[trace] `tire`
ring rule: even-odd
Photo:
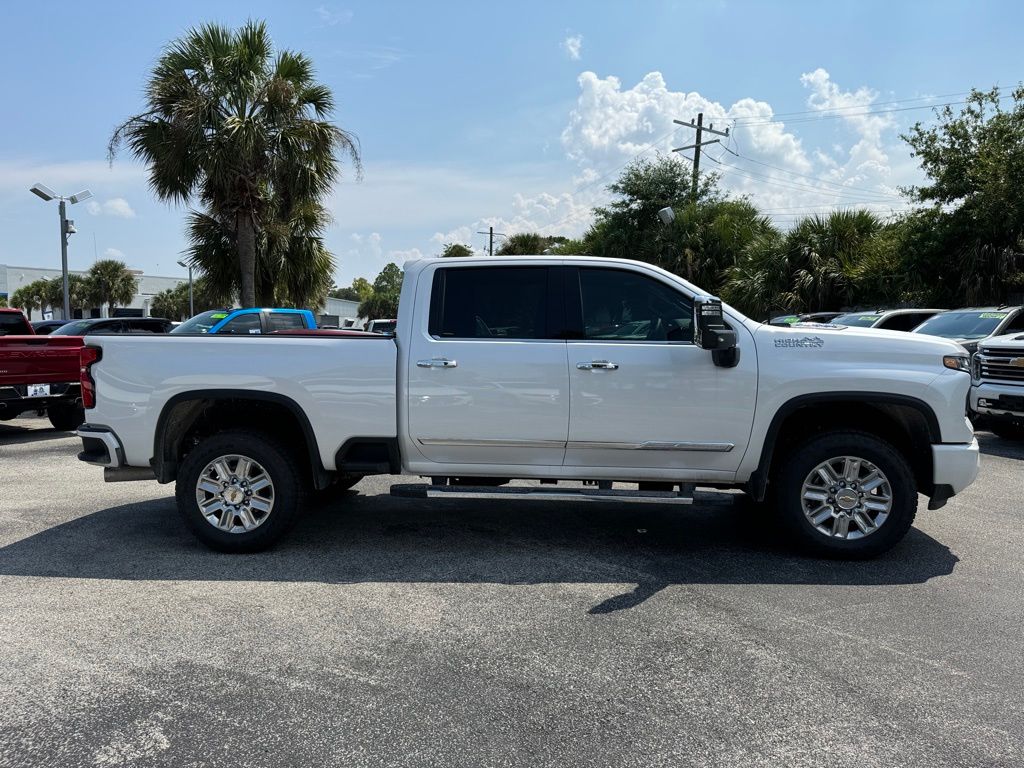
[[[1003,439],[1017,441],[1024,440],[1024,425],[1014,422],[992,419],[987,426],[994,434]]]
[[[849,431],[812,437],[796,447],[790,455],[779,460],[779,467],[772,484],[775,506],[781,519],[802,549],[816,556],[851,559],[870,558],[886,552],[903,539],[913,522],[917,508],[917,491],[914,475],[908,462],[891,444],[871,434]],[[856,479],[850,482],[840,476],[844,470]],[[822,467],[834,459],[827,470]],[[854,466],[846,459],[859,461]],[[824,476],[834,478],[827,484]]]
[[[50,422],[53,427],[60,431],[73,431],[85,421],[84,408],[77,403],[58,403],[48,406],[47,413]]]
[[[303,501],[304,475],[285,447],[270,437],[257,432],[228,431],[204,440],[186,456],[180,467],[176,484],[177,507],[185,523],[202,543],[214,550],[231,553],[255,552],[268,548],[279,540],[293,525]],[[204,498],[209,514],[219,522],[211,522],[200,506],[200,497]],[[239,459],[251,461],[247,472]]]

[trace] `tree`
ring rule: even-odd
[[[166,289],[154,295],[150,308],[151,314],[156,317],[163,317],[174,320],[182,320],[190,317],[189,286],[188,281],[182,281],[173,288]],[[193,281],[192,292],[192,303],[197,314],[206,310],[222,306],[230,302],[214,299],[210,289],[210,281],[203,276]]]
[[[353,281],[350,287],[337,287],[328,294],[335,298],[361,302],[372,296],[373,292],[372,284],[367,279],[360,277],[356,277]]]
[[[508,236],[496,252],[497,255],[537,255],[552,251],[558,246],[568,241],[566,237],[556,236],[545,236],[538,233],[518,233]]]
[[[464,244],[458,243],[445,243],[442,252],[440,255],[444,258],[453,257],[470,257],[474,255],[472,248]]]
[[[113,315],[115,306],[130,304],[138,291],[138,280],[121,260],[110,259],[95,261],[89,269],[85,278],[90,304],[97,306],[108,305],[108,314]]]
[[[373,293],[360,304],[358,311],[359,315],[369,320],[396,318],[403,277],[403,272],[395,263],[389,263],[378,275],[373,284]]]
[[[8,303],[7,298],[6,296],[0,296],[0,308],[6,308],[8,307]]]
[[[213,235],[213,223],[224,232],[209,242],[234,251],[239,292],[242,306],[256,305],[259,268],[289,270],[292,283],[284,292],[290,296],[320,289],[324,275],[308,273],[308,263],[295,272],[287,262],[297,254],[290,241],[296,229],[308,236],[310,220],[322,221],[322,209],[296,217],[296,207],[322,200],[340,174],[335,150],[342,149],[359,167],[359,152],[355,137],[329,122],[335,103],[330,89],[315,80],[311,61],[303,54],[286,51],[275,53],[264,22],[250,21],[236,31],[213,23],[193,28],[164,51],[154,68],[146,88],[146,110],[122,123],[111,136],[107,152],[112,161],[121,146],[148,165],[149,183],[159,199],[173,203],[200,202],[206,209],[206,235]],[[322,263],[326,252],[315,237],[303,240],[298,249],[311,263]],[[193,248],[208,241],[197,238],[189,225]],[[266,260],[259,265],[261,237]],[[281,189],[288,189],[288,199],[280,200]],[[296,218],[302,219],[303,226],[295,227]],[[305,276],[313,281],[303,287]]]
[[[11,294],[10,299],[11,306],[22,309],[31,320],[33,310],[42,309],[42,304],[37,290],[38,286],[34,282],[27,284],[16,290]]]
[[[1019,86],[1011,92],[1012,104],[1004,109],[999,89],[972,92],[958,114],[949,105],[936,112],[937,124],[926,127],[917,122],[904,137],[928,178],[928,183],[903,191],[916,201],[932,207],[904,218],[905,269],[918,270],[932,277],[929,293],[937,300],[955,305],[1003,302],[1024,287],[1024,190],[1019,182],[1024,168],[1024,86]]]

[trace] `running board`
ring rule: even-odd
[[[693,504],[693,498],[671,491],[644,491],[584,488],[570,490],[563,488],[556,490],[532,487],[450,486],[419,484],[399,484],[391,486],[390,495],[408,498],[440,498],[470,500],[491,499],[497,497],[509,497],[527,500],[585,502],[675,504]]]

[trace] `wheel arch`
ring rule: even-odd
[[[241,411],[252,412],[254,408],[268,421],[256,430],[270,434],[306,451],[313,485],[318,489],[326,487],[330,481],[330,476],[321,459],[315,434],[307,415],[298,403],[286,396],[276,393],[227,389],[202,389],[177,393],[165,403],[158,418],[154,437],[153,456],[150,462],[159,482],[168,483],[176,479],[186,440],[200,431],[218,431],[239,425]]]
[[[748,491],[758,501],[764,500],[776,458],[797,442],[821,431],[823,419],[829,418],[829,426],[838,430],[849,429],[871,433],[892,443],[905,454],[912,467],[920,491],[930,496],[934,492],[931,444],[942,443],[939,421],[932,408],[921,399],[895,393],[850,391],[843,392],[811,393],[795,397],[783,404],[774,415],[762,443],[759,461],[747,484]],[[871,416],[873,421],[864,423]]]

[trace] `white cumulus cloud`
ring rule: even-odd
[[[583,36],[580,34],[566,36],[561,44],[563,49],[569,58],[574,61],[580,60],[582,54]]]
[[[124,253],[120,249],[109,247],[104,250],[104,256],[107,258],[117,259],[121,259],[124,257]]]
[[[135,211],[125,199],[120,197],[115,197],[102,202],[95,200],[89,201],[86,205],[87,211],[92,215],[105,215],[123,218],[134,218],[136,215]]]
[[[351,21],[353,17],[353,11],[349,9],[336,9],[332,7],[321,5],[315,9],[315,12],[323,24],[330,26],[334,26]]]

